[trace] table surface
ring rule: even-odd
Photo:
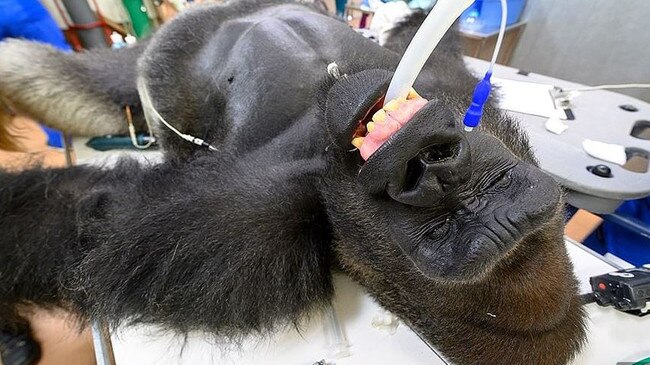
[[[265,365],[311,365],[325,358],[329,365],[390,364],[437,365],[448,364],[420,339],[416,334],[401,323],[394,335],[371,326],[372,320],[381,310],[377,303],[358,285],[343,275],[336,275],[334,308],[349,344],[350,356],[336,359],[332,356],[332,340],[328,333],[329,323],[321,316],[314,317],[298,331],[288,328],[263,338],[249,338],[237,345],[221,343],[207,335],[196,333],[189,336],[187,340],[148,326],[129,327],[113,334],[112,339],[117,365],[137,365],[190,365],[212,364]],[[586,306],[588,317],[588,344],[572,365],[613,364],[620,361],[637,360],[650,355],[650,336],[646,335],[650,324],[650,316],[641,318],[619,312],[613,309],[590,304]],[[616,270],[578,244],[567,242],[567,248],[583,291],[588,290],[588,277]]]

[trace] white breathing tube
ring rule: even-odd
[[[438,1],[414,36],[398,65],[390,84],[385,99],[385,104],[392,100],[406,97],[427,60],[439,43],[442,38],[458,17],[472,4],[475,0],[438,0]],[[470,131],[477,126],[481,118],[483,106],[488,99],[491,88],[490,78],[502,44],[507,20],[507,0],[500,0],[502,12],[499,34],[490,66],[483,80],[477,85],[474,95],[472,104],[468,110],[464,122],[466,131]]]
[[[416,33],[409,45],[398,65],[389,86],[385,99],[385,103],[401,97],[406,97],[409,91],[427,60],[442,38],[455,21],[475,0],[438,0],[436,4]]]

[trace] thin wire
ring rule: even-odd
[[[158,112],[153,106],[148,90],[142,78],[139,78],[138,83],[138,89],[142,95],[143,103],[149,111],[151,111],[157,119],[161,122],[168,128],[178,135],[182,137],[184,133],[182,133],[168,123],[166,121]]]
[[[125,105],[125,110],[128,126],[129,133],[132,145],[138,149],[146,149],[150,147],[154,143],[155,139],[154,139],[152,127],[148,118],[145,118],[146,125],[148,130],[149,140],[145,144],[141,145],[138,143],[135,128],[133,124],[132,115],[131,109],[129,105]]]
[[[508,9],[506,0],[501,0],[501,20],[498,38],[497,40],[488,72],[492,73],[494,66],[496,63],[501,47],[505,33],[506,24],[507,24]]]
[[[600,90],[607,89],[617,89],[640,88],[650,88],[650,84],[611,84],[609,85],[602,85],[594,86],[579,88],[563,90],[563,91],[568,92],[576,91],[580,92]]]
[[[188,134],[184,134],[167,122],[159,113],[154,107],[148,91],[148,89],[145,83],[144,78],[139,77],[137,81],[137,86],[145,112],[145,118],[147,118],[146,112],[147,110],[153,113],[156,118],[165,126],[180,137],[185,140],[191,143],[201,146],[205,147],[212,151],[218,151],[217,148],[206,142],[202,139]]]

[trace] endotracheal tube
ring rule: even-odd
[[[425,63],[444,35],[464,10],[466,10],[475,0],[439,0],[429,14],[413,38],[399,63],[388,89],[385,102],[400,98],[405,98],[415,81]],[[507,0],[501,0],[502,14],[499,34],[490,66],[484,77],[478,84],[475,89],[471,105],[468,109],[464,119],[465,131],[471,131],[479,124],[483,111],[483,107],[490,96],[492,71],[502,43],[507,20]]]

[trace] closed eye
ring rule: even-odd
[[[481,194],[489,193],[490,194],[499,193],[505,191],[510,185],[512,181],[512,168],[509,168],[499,174],[496,178],[489,180],[485,185],[481,187]]]

